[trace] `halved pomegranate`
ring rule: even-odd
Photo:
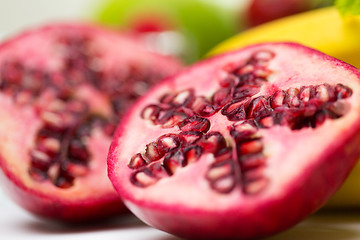
[[[113,140],[108,158],[109,177],[126,204],[132,212],[145,222],[154,227],[181,237],[195,239],[258,239],[278,232],[292,226],[319,208],[338,188],[349,173],[359,154],[360,134],[360,72],[354,67],[312,49],[293,43],[271,43],[251,46],[241,50],[216,57],[195,65],[177,76],[164,80],[153,88],[134,105],[118,127]]]
[[[0,165],[3,172],[2,179],[8,192],[21,206],[38,215],[72,221],[88,220],[117,214],[125,209],[107,177],[106,168],[106,156],[113,132],[118,121],[131,104],[158,80],[180,69],[180,64],[174,59],[151,53],[140,43],[127,36],[114,33],[98,27],[78,24],[56,24],[27,32],[0,45]]]

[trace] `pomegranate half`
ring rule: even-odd
[[[128,36],[115,33],[94,26],[78,24],[54,24],[24,33],[0,44],[0,164],[2,171],[1,178],[5,189],[21,206],[33,213],[41,216],[70,221],[90,220],[117,214],[126,210],[106,175],[106,156],[116,124],[130,105],[152,85],[164,77],[180,69],[180,64],[177,60],[149,52],[142,43]]]
[[[166,79],[154,87],[143,97],[139,99],[120,123],[113,139],[108,157],[108,170],[110,179],[125,203],[134,214],[151,226],[184,238],[201,239],[256,239],[274,234],[294,225],[318,209],[340,186],[354,165],[359,154],[360,134],[360,72],[352,66],[312,49],[293,43],[267,43],[248,47],[241,50],[212,58],[199,63],[177,75]]]

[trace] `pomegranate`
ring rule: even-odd
[[[216,57],[197,64],[174,77],[168,78],[155,86],[131,108],[118,127],[113,139],[108,157],[108,174],[114,186],[130,210],[148,225],[184,238],[199,239],[258,239],[278,232],[294,225],[318,209],[339,187],[354,165],[359,154],[360,134],[360,72],[352,66],[312,49],[293,43],[266,43],[252,46]]]
[[[90,220],[117,214],[125,209],[107,176],[106,169],[106,156],[116,124],[130,105],[152,85],[162,78],[180,69],[180,63],[174,59],[149,52],[142,44],[127,36],[111,32],[94,26],[78,24],[55,24],[26,32],[0,45],[0,164],[2,171],[2,182],[9,194],[23,207],[36,215],[69,221],[77,221]]]

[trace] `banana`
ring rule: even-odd
[[[277,20],[243,32],[227,40],[214,48],[208,55],[209,56],[241,48],[251,44],[263,42],[297,42],[316,49],[360,68],[360,16],[341,16],[335,7],[328,7],[299,14]],[[360,161],[355,167],[344,184],[340,189],[329,201],[326,206],[329,207],[360,207]]]

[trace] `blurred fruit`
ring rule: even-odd
[[[219,45],[212,50],[209,55],[214,55],[220,53],[238,49],[251,44],[271,41],[276,42],[292,41],[304,44],[347,62],[359,68],[360,64],[360,16],[348,16],[343,19],[334,7],[331,7],[312,11],[281,19],[262,25],[244,32],[230,39]],[[345,207],[360,206],[360,194],[353,194],[359,192],[360,180],[360,164],[357,165],[343,186],[329,202],[328,206]]]
[[[98,6],[95,15],[95,19],[100,23],[119,28],[123,28],[142,35],[147,40],[151,47],[161,53],[167,54],[171,54],[183,57],[188,62],[192,62],[196,60],[216,44],[238,32],[240,27],[236,20],[236,11],[213,4],[213,2],[197,0],[134,0],[130,1],[124,0],[108,0]]]
[[[254,26],[270,21],[287,16],[302,12],[308,10],[310,7],[308,0],[252,0],[249,7],[247,14],[247,18],[249,26]]]
[[[246,26],[252,27],[274,20],[306,11],[316,8],[327,6],[331,5],[332,1],[330,0],[250,0],[250,2],[245,10],[245,20],[242,19],[241,21],[245,21]]]

